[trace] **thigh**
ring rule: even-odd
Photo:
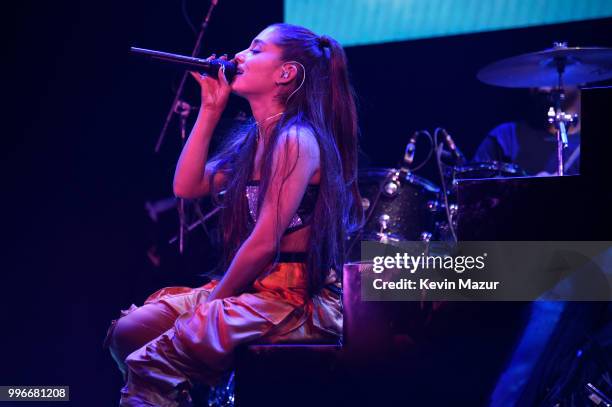
[[[214,281],[204,286],[196,288],[184,287],[169,287],[163,288],[148,297],[144,303],[145,305],[154,304],[163,304],[171,309],[176,314],[175,319],[180,315],[197,307],[197,306],[206,302],[212,290],[218,282]]]

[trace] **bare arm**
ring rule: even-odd
[[[192,72],[192,76],[198,81],[201,87],[201,107],[197,119],[178,160],[173,183],[173,190],[175,195],[182,198],[196,198],[208,194],[210,190],[209,179],[211,168],[207,164],[210,142],[215,129],[228,100],[230,92],[230,87],[223,73],[220,72],[218,80],[208,77],[201,77],[199,73]],[[214,183],[222,182],[222,176],[220,172],[215,177]]]
[[[210,190],[209,180],[211,169],[207,164],[210,143],[212,135],[220,117],[220,113],[200,109],[196,122],[178,160],[173,183],[173,189],[175,196],[183,198],[197,198],[208,194]],[[217,176],[221,176],[219,172]]]
[[[273,155],[272,178],[263,202],[257,222],[252,232],[239,249],[224,277],[209,297],[209,301],[239,294],[254,281],[270,262],[276,252],[277,244],[282,233],[286,229],[297,210],[306,190],[309,181],[317,170],[320,164],[318,144],[314,136],[309,130],[292,128],[281,135]]]

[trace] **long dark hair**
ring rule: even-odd
[[[347,235],[360,226],[363,215],[357,181],[358,124],[353,91],[349,79],[345,53],[341,46],[331,37],[318,35],[303,27],[287,24],[273,24],[276,33],[274,43],[282,49],[282,61],[299,61],[297,77],[279,95],[286,110],[272,130],[263,155],[259,199],[259,209],[271,178],[273,152],[282,131],[294,126],[309,129],[315,136],[320,149],[320,178],[319,193],[314,211],[306,261],[310,293],[315,294],[320,290],[330,269],[334,269],[340,275],[345,258],[344,252]],[[226,261],[229,262],[249,234],[249,222],[245,190],[247,183],[252,172],[256,149],[255,125],[252,121],[246,127],[234,132],[220,152],[211,161],[215,163],[211,181],[216,171],[226,171],[228,176],[222,201],[224,209],[221,216]],[[277,232],[277,244],[281,239],[283,230]],[[293,93],[305,76],[303,86]],[[213,197],[220,192],[212,190]]]

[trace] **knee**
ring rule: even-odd
[[[116,321],[108,340],[111,353],[118,359],[122,361],[131,353],[143,346],[153,339],[172,327],[175,317],[163,305],[155,304],[148,304],[134,310]]]
[[[142,335],[139,331],[139,325],[133,322],[129,316],[124,316],[116,321],[108,339],[108,344],[111,354],[119,361],[124,361],[129,354],[144,345]]]

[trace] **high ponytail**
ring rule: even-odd
[[[335,140],[342,157],[343,175],[347,188],[351,193],[352,199],[348,207],[355,212],[349,219],[348,231],[352,232],[361,226],[361,218],[363,214],[357,181],[357,164],[358,140],[359,136],[357,118],[357,110],[355,100],[354,91],[351,85],[347,68],[347,61],[345,51],[336,40],[323,34],[319,39],[322,49],[329,49],[330,88],[329,111],[333,112],[332,117],[333,126],[331,130],[335,136]],[[342,109],[337,108],[342,105]]]

